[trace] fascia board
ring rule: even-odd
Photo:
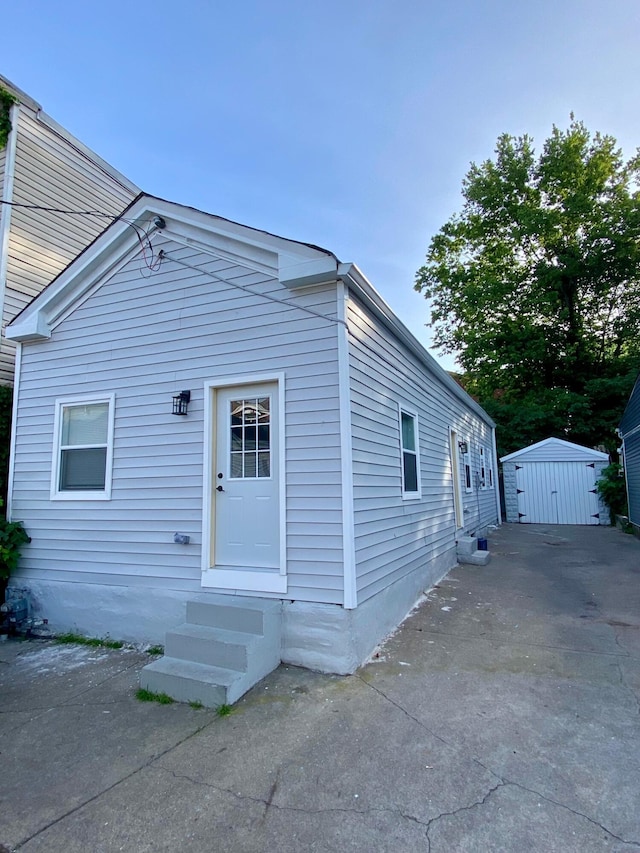
[[[205,242],[207,238],[215,235],[224,240],[235,240],[236,246],[249,247],[272,253],[275,257],[289,255],[300,260],[318,260],[328,256],[337,263],[334,255],[327,250],[285,238],[205,212],[173,202],[151,196],[144,196],[131,208],[130,218],[143,216],[143,212],[152,215],[160,215],[166,220],[168,231],[175,227],[175,223],[197,229],[200,233],[199,239]],[[137,206],[144,204],[144,208]]]
[[[549,439],[545,439],[535,443],[519,450],[511,453],[500,458],[500,462],[510,461],[521,456],[525,453],[527,453],[549,443]]]
[[[108,228],[90,249],[82,254],[63,271],[42,293],[31,302],[5,330],[6,339],[22,342],[44,340],[51,337],[52,328],[55,321],[121,262],[123,258],[138,245],[137,237],[131,228],[124,223],[118,223],[116,232]]]
[[[505,456],[501,457],[500,461],[505,462],[512,461],[516,459],[520,459],[524,460],[531,452],[546,446],[551,447],[562,447],[574,451],[579,452],[579,458],[571,460],[567,459],[562,461],[580,461],[583,459],[590,458],[594,460],[608,460],[608,454],[561,439],[551,437],[535,443]]]
[[[299,254],[293,255],[286,253],[278,253],[278,276],[281,283],[290,289],[294,289],[336,280],[338,269],[338,260],[332,256],[324,256],[301,260]]]
[[[473,411],[488,425],[492,428],[496,426],[494,422],[482,408],[462,387],[458,385],[427,351],[400,320],[355,264],[346,263],[338,265],[338,275],[364,302],[384,323],[396,336],[402,343],[406,345],[436,379]]]
[[[234,262],[247,264],[276,277],[283,271],[284,283],[289,287],[301,286],[335,278],[337,267],[335,256],[325,250],[282,238],[187,207],[143,194],[124,211],[127,221],[116,221],[111,225],[27,306],[7,328],[5,334],[8,339],[23,342],[48,339],[51,335],[53,324],[105,276],[109,274],[137,244],[137,237],[128,223],[133,222],[144,231],[157,216],[165,220],[165,228],[160,230],[171,240],[172,233],[184,242],[192,242],[195,248],[214,253]]]
[[[161,216],[165,221],[165,227],[162,231],[167,237],[188,244],[204,252],[217,255],[240,265],[246,265],[274,276],[287,288],[292,289],[336,280],[338,261],[331,252],[284,238],[171,202],[144,197],[145,207],[137,211],[134,205],[130,215],[140,219],[151,216]]]

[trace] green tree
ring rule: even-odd
[[[591,133],[572,117],[567,131],[555,128],[537,156],[530,136],[516,138],[505,133],[498,139],[494,159],[472,165],[463,182],[463,208],[432,238],[424,265],[417,272],[415,288],[430,300],[434,344],[445,353],[455,353],[464,371],[464,386],[485,405],[499,424],[500,452],[507,452],[554,434],[583,444],[616,446],[614,431],[640,365],[637,348],[640,337],[640,152],[625,162],[614,137]]]

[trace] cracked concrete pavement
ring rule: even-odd
[[[183,853],[206,851],[424,851],[430,853],[553,851],[640,851],[640,541],[612,528],[506,525],[489,537],[493,558],[489,567],[457,567],[428,595],[371,662],[350,677],[327,676],[283,665],[246,695],[228,718],[188,706],[141,703],[134,698],[139,670],[149,658],[139,652],[59,646],[48,641],[8,642],[0,646],[0,850],[57,853],[179,850]]]

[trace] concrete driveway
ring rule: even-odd
[[[75,853],[129,851],[278,851],[424,851],[431,853],[640,851],[640,541],[613,529],[506,525],[489,538],[493,559],[488,568],[458,567],[433,590],[370,664],[346,679],[283,666],[253,689],[227,718],[186,706],[140,703],[134,696],[138,671],[149,658],[136,651],[89,650],[34,641],[0,644],[0,849]]]

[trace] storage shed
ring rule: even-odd
[[[494,422],[409,333],[355,265],[338,261],[333,253],[148,196],[142,196],[11,323],[6,335],[18,343],[11,484],[11,518],[23,521],[32,539],[11,582],[29,589],[37,612],[55,628],[165,644],[166,657],[144,670],[144,687],[207,703],[233,700],[280,660],[335,672],[352,672],[430,586],[456,564],[456,541],[466,534],[478,535],[499,521]],[[242,680],[216,699],[235,671]]]
[[[636,381],[618,430],[622,440],[622,455],[627,491],[629,521],[637,527],[640,527],[640,375]]]
[[[593,525],[609,523],[608,511],[598,496],[596,485],[602,470],[609,462],[607,454],[557,438],[549,438],[502,457],[506,518],[508,522]]]

